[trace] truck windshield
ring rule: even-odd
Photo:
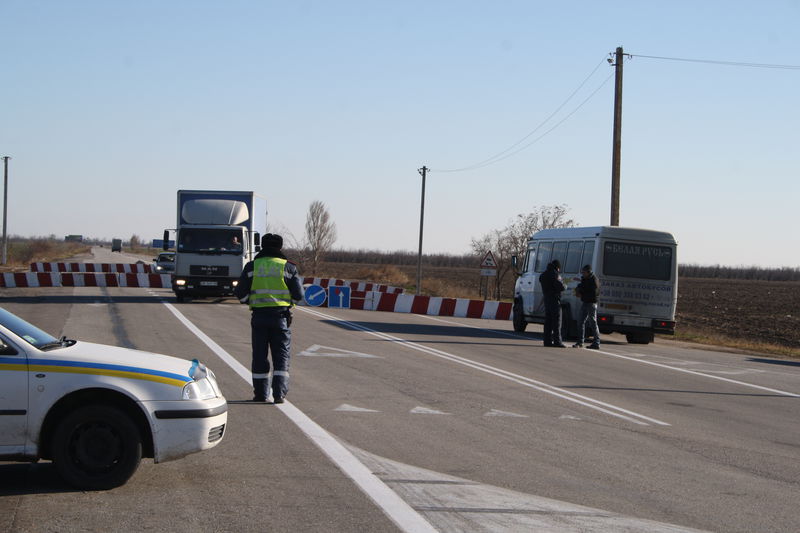
[[[242,252],[242,234],[240,230],[230,229],[186,228],[179,231],[178,246],[178,252],[213,253],[231,254],[240,255]]]
[[[32,325],[20,318],[4,309],[0,308],[0,324],[33,346],[37,348],[45,345],[60,342],[56,338]]]

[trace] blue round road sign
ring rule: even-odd
[[[325,301],[326,297],[326,292],[324,288],[318,285],[309,285],[305,290],[304,294],[304,298],[306,302],[309,306],[318,306],[322,305]]]

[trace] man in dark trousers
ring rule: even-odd
[[[551,262],[547,267],[546,271],[540,275],[539,280],[542,288],[545,311],[544,336],[544,346],[549,346],[562,348],[567,347],[562,343],[561,332],[562,315],[561,306],[561,294],[564,290],[564,286],[560,274],[561,266],[560,261],[556,259]]]
[[[586,264],[581,271],[581,280],[576,289],[576,294],[580,297],[582,302],[581,311],[581,319],[579,323],[579,340],[573,347],[582,348],[584,342],[586,326],[588,320],[594,340],[587,348],[594,349],[599,349],[600,341],[600,335],[597,320],[597,306],[599,291],[599,281],[592,271],[590,265]]]
[[[288,390],[291,337],[291,307],[303,297],[302,281],[295,264],[287,260],[281,251],[283,240],[280,235],[266,234],[261,239],[262,250],[257,254],[254,260],[246,264],[234,292],[240,302],[249,304],[252,312],[251,321],[252,361],[251,369],[254,394],[253,401],[266,403],[270,390],[268,350],[272,355],[272,396],[275,404],[283,403]]]

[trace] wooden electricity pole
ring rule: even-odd
[[[612,172],[611,209],[610,226],[619,226],[620,197],[620,175],[621,141],[622,105],[623,61],[623,47],[617,47],[616,50],[614,63],[615,69],[615,91],[614,110],[613,133]]]
[[[425,165],[420,169],[418,171],[422,177],[421,202],[420,216],[419,239],[418,261],[417,270],[417,275],[416,294],[421,296],[421,265],[422,257],[423,235],[424,212],[425,196],[426,175],[429,170]]]

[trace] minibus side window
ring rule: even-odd
[[[539,250],[536,256],[535,261],[535,272],[544,272],[548,263],[550,262],[550,258],[552,250],[553,244],[552,242],[543,242],[539,244]]]
[[[551,262],[557,259],[561,264],[563,271],[566,261],[567,251],[567,247],[568,243],[565,241],[559,241],[554,243],[553,251],[551,259]]]
[[[585,241],[584,246],[583,254],[581,262],[581,267],[585,265],[592,265],[595,245],[595,241]]]
[[[580,269],[580,262],[584,245],[583,241],[570,241],[568,247],[566,259],[563,272],[568,273],[578,273]]]

